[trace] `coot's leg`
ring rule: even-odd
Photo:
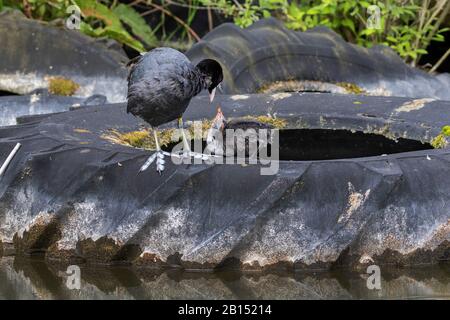
[[[181,131],[182,135],[183,145],[185,153],[190,153],[191,151],[190,146],[187,140],[184,130],[183,120],[181,116],[179,119],[178,117],[178,127]]]
[[[193,157],[198,159],[207,160],[211,157],[210,156],[202,153],[193,152],[191,151],[189,142],[187,140],[184,130],[183,121],[181,116],[179,119],[178,117],[178,126],[181,131],[182,135],[183,144],[184,150],[182,157],[186,158],[190,158]]]
[[[153,129],[154,136],[156,147],[156,152],[150,156],[147,160],[141,167],[139,171],[140,172],[145,171],[155,160],[156,158],[156,167],[157,171],[161,174],[161,173],[164,169],[165,160],[164,159],[164,152],[162,152],[160,147],[156,129]]]

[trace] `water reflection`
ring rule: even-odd
[[[6,257],[0,259],[0,299],[365,299],[369,298],[408,299],[450,299],[450,265],[443,265],[410,269],[390,269],[382,268],[382,290],[368,290],[366,284],[367,276],[363,274],[339,272],[283,274],[243,274],[230,272],[217,274],[174,271],[161,271],[123,267],[91,267],[81,266],[81,290],[71,290],[66,287],[66,279],[65,268],[47,264],[41,260]]]

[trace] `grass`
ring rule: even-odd
[[[361,88],[357,85],[353,83],[343,82],[339,82],[335,84],[343,88],[350,94],[365,94],[366,92]]]
[[[48,91],[52,94],[56,95],[65,96],[71,96],[79,89],[80,85],[73,81],[72,80],[61,77],[52,77],[48,79],[49,84]]]
[[[251,116],[247,118],[249,118],[257,121],[263,123],[268,124],[274,127],[274,128],[281,129],[285,128],[287,125],[286,120],[268,116],[263,116],[251,117]]]
[[[113,143],[142,149],[151,150],[156,150],[156,144],[154,138],[152,129],[144,129],[136,131],[126,132],[121,132],[115,129],[111,129],[111,130],[101,136],[104,139],[109,141]],[[165,146],[172,142],[172,137],[176,129],[169,129],[167,130],[162,130],[158,131],[159,142],[161,146]]]
[[[449,142],[447,138],[448,137],[450,137],[450,125],[449,127],[448,125],[443,127],[441,133],[437,136],[431,141],[431,144],[434,148],[439,149],[445,148],[448,146]]]
[[[121,132],[115,129],[111,129],[100,137],[113,143],[148,150],[156,150],[156,143],[154,139],[153,129],[145,129],[128,132]],[[185,128],[185,132],[188,139],[192,138],[197,139],[206,139],[207,132],[211,126],[211,121],[205,119],[201,121],[197,121]],[[177,128],[168,128],[167,129],[157,130],[160,146],[163,147],[181,141],[181,134]],[[199,128],[195,130],[197,124]],[[200,132],[202,136],[198,136]]]
[[[147,128],[145,129],[127,132],[121,132],[116,129],[111,129],[100,137],[104,139],[116,144],[148,150],[156,150],[156,144],[154,138],[153,129]],[[190,123],[185,129],[187,139],[199,139],[206,140],[207,134],[212,124],[211,120],[204,119],[201,121],[197,121]],[[157,130],[159,142],[162,148],[171,144],[181,142],[181,134],[177,128],[168,128],[167,129]],[[261,122],[262,123],[269,124],[278,129],[285,128],[287,124],[285,120],[266,116],[261,116],[255,117],[249,116],[244,118]]]
[[[350,94],[368,94],[365,90],[353,83],[345,82],[330,83],[322,81],[314,81],[316,80],[306,81],[290,79],[283,81],[277,81],[270,83],[264,85],[258,89],[257,93],[264,93],[287,92],[302,92],[306,90],[311,91],[306,88],[311,87],[314,91],[321,92],[327,92],[332,89],[333,86],[337,86],[345,90],[345,93]]]

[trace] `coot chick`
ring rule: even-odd
[[[182,116],[189,104],[190,100],[204,89],[208,90],[211,103],[214,98],[216,89],[223,79],[222,68],[217,61],[210,59],[201,60],[195,67],[183,53],[171,48],[161,47],[152,50],[130,61],[130,72],[128,78],[128,95],[127,112],[139,117],[148,123],[154,128],[178,118],[178,125],[182,132],[184,147],[187,152],[182,156],[196,156],[190,149],[183,128]],[[161,151],[156,131],[154,129],[154,134],[157,152],[151,156],[141,168],[140,172],[147,169],[153,161],[157,158],[157,171],[161,173],[164,168],[164,152]]]
[[[255,120],[249,119],[235,119],[227,120],[222,112],[221,108],[217,107],[217,112],[207,136],[207,150],[215,155],[238,156],[242,156],[256,159],[261,148],[267,148],[268,144],[272,144],[272,130],[275,129],[272,125]],[[232,139],[227,139],[227,133],[232,135]],[[250,147],[256,146],[256,150]],[[244,135],[239,136],[240,132]],[[232,130],[229,132],[226,130]]]

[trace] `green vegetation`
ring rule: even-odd
[[[450,127],[448,124],[446,127],[445,125],[442,129],[442,134],[446,136],[450,137]]]
[[[156,150],[156,145],[152,129],[145,129],[128,132],[121,132],[115,129],[112,129],[102,135],[102,138],[113,143],[139,148],[150,150]],[[167,128],[165,129],[157,130],[160,145],[163,147],[181,140],[181,134],[179,130],[174,128]],[[185,128],[185,132],[188,138],[199,139],[205,139],[207,131],[210,129],[212,121],[206,119],[202,119],[200,128],[195,128],[194,124],[189,125]]]
[[[354,0],[261,0],[257,1],[245,0],[242,4],[234,0],[203,0],[204,5],[216,6],[226,15],[233,17],[236,24],[242,27],[246,27],[262,17],[274,16],[283,20],[288,28],[304,31],[319,25],[328,26],[343,36],[347,41],[368,47],[378,44],[383,44],[391,47],[407,62],[416,65],[421,56],[427,53],[426,49],[431,41],[444,41],[444,33],[450,29],[441,27],[442,23],[450,10],[450,1],[444,0],[383,0],[368,0],[364,1]],[[374,5],[379,8],[379,28],[370,28],[368,22],[377,17],[377,10]]]
[[[362,94],[366,93],[362,88],[357,85],[353,83],[343,82],[338,82],[337,85],[345,89],[348,93],[353,94]]]
[[[72,5],[77,5],[81,10],[82,20],[80,26],[82,32],[93,37],[104,37],[114,39],[138,51],[144,51],[146,46],[150,47],[157,46],[157,40],[152,31],[143,18],[130,6],[113,1],[77,0],[26,0],[22,1],[12,0],[0,0],[0,10],[7,8],[20,10],[29,18],[38,20],[63,23],[70,15],[67,11],[68,7]],[[131,29],[131,34],[127,29]]]
[[[444,20],[450,12],[450,1],[444,0],[271,0],[136,0],[126,5],[117,0],[0,0],[0,11],[11,8],[21,10],[27,17],[44,21],[63,22],[69,15],[65,10],[72,4],[78,5],[82,12],[81,31],[91,36],[112,38],[139,51],[143,51],[163,44],[185,48],[200,38],[190,25],[200,12],[208,12],[208,29],[212,29],[214,23],[211,11],[230,18],[239,26],[246,27],[262,18],[275,17],[283,21],[288,28],[303,31],[320,25],[329,27],[341,35],[345,40],[367,47],[383,44],[392,48],[408,63],[415,66],[422,55],[427,54],[427,48],[431,41],[444,41],[444,35],[450,29],[442,27]],[[158,24],[151,28],[144,18],[150,15],[155,16]],[[175,22],[177,26],[169,31],[165,30],[168,20]],[[181,17],[174,13],[184,8],[185,16]],[[450,49],[440,60],[438,64],[442,63],[450,54]],[[176,34],[178,43],[174,42]]]
[[[273,126],[274,128],[281,129],[285,128],[287,125],[287,124],[286,120],[273,117],[269,116],[261,116],[253,117],[249,116],[248,118],[253,120]]]
[[[156,145],[154,140],[153,135],[150,131],[145,129],[137,131],[128,132],[122,133],[114,129],[106,134],[102,135],[102,138],[118,144],[130,146],[138,148],[146,149],[150,149],[152,150],[156,149]],[[162,141],[165,135],[161,135],[161,144],[164,145],[166,144],[166,141]],[[169,136],[170,139],[170,133]]]
[[[75,82],[69,79],[68,79],[61,77],[52,77],[47,81],[49,82],[48,91],[52,94],[64,96],[71,96],[77,91],[80,86]]]
[[[450,126],[447,125],[442,128],[441,133],[437,136],[431,141],[431,145],[435,148],[443,148],[447,147],[449,143],[448,138],[449,136],[450,138]]]
[[[81,23],[81,31],[84,33],[94,37],[106,37],[111,38],[123,43],[140,52],[145,50],[144,45],[151,46],[155,46],[157,42],[155,37],[143,18],[131,7],[121,4],[110,8],[103,4],[90,0],[75,0],[74,2],[81,8],[82,15],[87,21]],[[125,29],[125,25],[129,27],[133,33],[134,37]]]

